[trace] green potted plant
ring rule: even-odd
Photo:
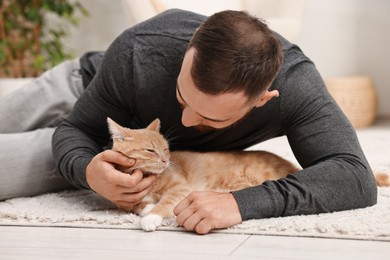
[[[79,14],[86,15],[87,11],[78,1],[68,0],[0,0],[0,78],[29,78],[38,76],[44,71],[66,59],[70,59],[72,55],[66,51],[62,42],[63,38],[67,35],[67,26],[77,24],[77,17]]]

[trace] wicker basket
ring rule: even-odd
[[[339,105],[352,124],[356,128],[370,126],[374,122],[377,111],[377,98],[374,84],[370,77],[350,77],[334,78],[325,80],[325,83],[330,93]]]

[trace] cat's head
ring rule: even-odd
[[[129,169],[119,169],[126,172],[130,172],[135,169],[139,169],[145,173],[161,174],[169,165],[169,160],[170,156],[168,143],[164,137],[159,133],[160,125],[160,119],[155,119],[146,129],[131,129],[123,127],[118,124],[111,119],[107,118],[109,128],[113,141],[113,145],[112,149],[136,160],[135,166]]]

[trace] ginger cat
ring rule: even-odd
[[[167,140],[159,133],[160,125],[159,119],[154,120],[146,129],[134,130],[120,126],[109,118],[107,119],[113,142],[113,150],[120,152],[130,158],[136,159],[136,163],[133,167],[125,169],[119,168],[123,172],[131,173],[135,169],[139,169],[145,173],[155,174],[159,175],[149,195],[144,198],[142,202],[130,211],[141,216],[141,226],[146,231],[153,231],[162,224],[164,218],[174,217],[173,209],[177,204],[193,191],[213,191],[228,192],[258,185],[267,180],[274,180],[286,177],[287,175],[300,170],[288,161],[272,153],[259,151],[200,152],[178,151],[170,152]]]

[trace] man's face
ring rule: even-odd
[[[190,73],[195,50],[192,47],[185,55],[180,73],[177,81],[176,96],[183,110],[182,115],[182,124],[187,127],[194,127],[201,130],[213,128],[214,129],[219,129],[227,127],[238,121],[246,115],[254,106],[248,102],[247,98],[243,92],[235,93],[227,93],[216,95],[212,95],[206,94],[197,89],[193,81]]]

